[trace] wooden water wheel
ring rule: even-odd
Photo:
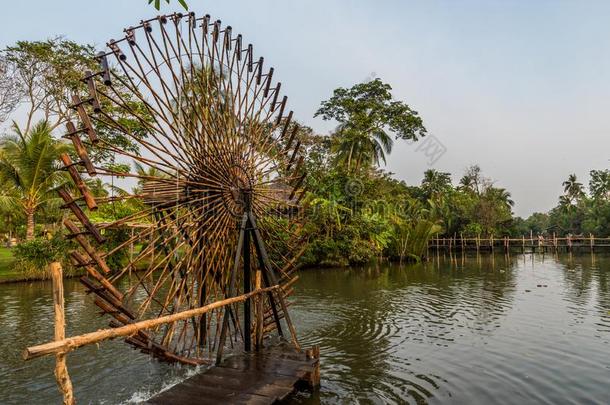
[[[265,67],[263,57],[256,58],[253,49],[228,27],[206,16],[176,13],[142,21],[136,26],[125,29],[123,38],[109,41],[106,51],[98,53],[99,71],[83,73],[84,91],[73,96],[74,120],[68,123],[66,136],[74,143],[75,155],[61,157],[76,187],[65,186],[58,191],[68,211],[64,224],[80,248],[70,253],[75,264],[88,272],[80,280],[94,296],[94,303],[108,316],[113,327],[203,306],[259,288],[281,285],[255,302],[225,306],[202,315],[140,332],[125,341],[161,360],[198,364],[220,359],[224,348],[250,348],[252,339],[260,346],[266,336],[277,333],[290,338],[298,349],[298,343],[287,309],[296,260],[303,250],[299,212],[304,172],[296,136],[298,128],[287,108],[287,97],[281,94],[281,83],[273,81],[274,69]],[[132,187],[132,191],[114,192],[104,197],[94,196],[88,186],[89,178],[94,177]],[[123,135],[139,147],[134,152],[100,136],[101,131]],[[110,222],[95,221],[94,211],[116,214]],[[113,164],[95,164],[98,154],[112,157]],[[130,206],[129,214],[121,215],[119,207]]]

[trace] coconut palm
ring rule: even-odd
[[[578,182],[576,174],[570,174],[567,180],[562,183],[563,187],[564,187],[564,191],[570,202],[577,202],[584,194],[583,187],[582,183]]]
[[[421,187],[425,195],[426,199],[430,199],[431,197],[440,195],[449,190],[452,186],[450,173],[446,172],[441,172],[437,170],[433,169],[429,169],[424,172],[424,177],[421,183]]]
[[[26,240],[34,239],[35,213],[56,199],[54,189],[65,180],[65,172],[59,170],[59,165],[57,159],[60,153],[66,152],[69,148],[67,144],[53,139],[50,127],[46,121],[40,121],[29,132],[23,133],[15,122],[13,126],[14,134],[6,135],[0,138],[0,184],[2,184],[2,195],[0,195],[0,204],[4,207],[11,207],[20,209],[26,217]]]
[[[379,129],[375,129],[365,132],[354,129],[348,123],[340,126],[333,137],[333,148],[336,155],[337,162],[349,170],[357,170],[374,165],[378,166],[381,162],[386,163],[386,154],[391,153],[394,143],[391,137],[384,131]]]

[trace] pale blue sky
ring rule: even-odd
[[[254,43],[257,54],[265,56],[266,65],[275,67],[297,118],[322,133],[328,132],[333,126],[312,117],[321,100],[328,98],[335,87],[346,87],[376,75],[393,86],[395,98],[405,101],[420,112],[429,131],[445,145],[447,152],[431,167],[452,173],[456,183],[467,165],[478,162],[486,174],[511,191],[516,202],[515,213],[522,215],[552,208],[562,190],[561,183],[573,171],[586,183],[589,169],[607,168],[610,164],[610,2],[544,1],[300,1],[274,0],[240,1],[189,1],[191,9],[200,15],[207,13],[243,34],[246,41]],[[2,47],[21,39],[36,40],[61,34],[73,40],[101,45],[108,39],[121,36],[123,28],[158,13],[143,0],[24,0],[3,3],[0,42]],[[426,157],[412,145],[398,143],[386,167],[411,184],[417,184],[428,166]],[[176,0],[162,10],[168,12],[179,9]]]

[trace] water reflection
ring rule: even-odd
[[[557,403],[590,401],[605,402],[609,399],[606,384],[610,377],[607,352],[608,346],[608,258],[598,257],[593,264],[590,257],[516,256],[482,256],[474,257],[439,255],[430,263],[406,267],[383,266],[346,270],[325,270],[303,273],[298,296],[297,317],[309,332],[304,337],[307,344],[321,344],[323,357],[323,387],[318,397],[299,399],[305,403],[311,402],[414,403],[440,402],[463,403],[521,403],[528,402]],[[577,273],[572,274],[566,261],[570,260]],[[569,370],[578,369],[580,374],[576,378]]]
[[[610,324],[609,257],[596,255],[504,255],[471,257],[439,254],[429,263],[401,267],[381,265],[352,269],[303,270],[297,289],[293,314],[304,345],[320,344],[322,351],[322,389],[317,393],[296,398],[295,402],[316,403],[610,403],[607,384],[610,379]],[[51,285],[44,283],[0,284],[0,382],[0,404],[59,402],[59,398],[52,374],[53,359],[41,359],[25,363],[19,357],[20,350],[28,345],[48,340],[52,337]],[[105,343],[99,349],[92,347],[72,353],[68,364],[76,389],[76,396],[80,403],[119,403],[140,400],[195,371],[161,364],[117,341]],[[78,283],[68,281],[65,286],[70,335],[107,326]]]

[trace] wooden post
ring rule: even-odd
[[[479,254],[480,244],[480,236],[481,235],[477,234],[476,241],[476,247],[477,255]]]
[[[572,241],[571,234],[569,234],[568,233],[566,242],[567,244],[567,248],[568,252],[572,252]]]
[[[245,295],[251,292],[251,282],[250,243],[250,233],[247,229],[244,236],[243,257],[243,289]],[[244,351],[251,351],[251,299],[244,300]]]
[[[261,350],[263,347],[264,306],[264,296],[259,294],[256,298],[255,310],[256,312],[256,328],[255,341],[257,350]],[[255,290],[257,291],[262,288],[262,273],[260,267],[255,274]]]
[[[56,342],[65,339],[64,293],[62,269],[61,264],[57,262],[53,262],[50,266],[53,288],[54,310],[55,315],[54,326],[54,338]],[[63,395],[63,405],[72,405],[75,403],[73,393],[73,389],[66,365],[66,353],[56,353],[56,359],[55,376],[60,391]]]
[[[522,252],[524,255],[525,251],[525,238],[523,234],[522,236]]]
[[[555,253],[557,253],[558,249],[556,233],[554,231],[553,234],[553,244]]]
[[[310,390],[320,385],[320,351],[319,346],[314,346],[313,348],[306,350],[305,355],[306,355],[306,359],[311,360],[315,360],[315,364],[313,372],[306,374],[306,378],[305,378],[308,383]]]
[[[592,254],[594,251],[594,238],[591,232],[590,235],[590,249]]]
[[[494,237],[492,233],[490,236],[490,248],[492,253],[493,253],[494,247]]]

